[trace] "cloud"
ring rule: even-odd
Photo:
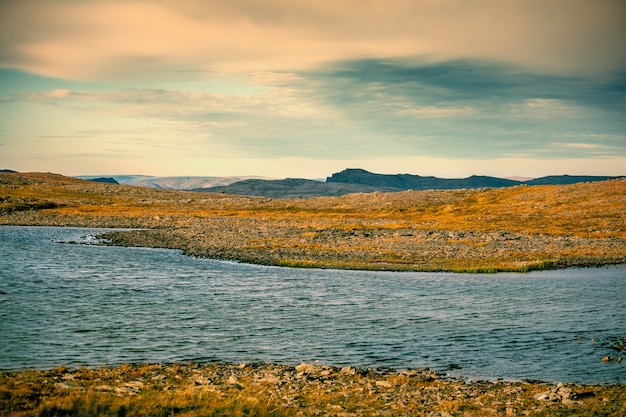
[[[498,65],[477,61],[457,61],[437,63],[401,59],[369,60],[333,62],[317,70],[288,73],[257,71],[224,80],[225,88],[214,88],[221,80],[188,84],[160,89],[158,81],[144,83],[153,87],[125,88],[123,83],[112,83],[103,89],[98,83],[82,88],[67,87],[61,79],[53,89],[1,95],[0,100],[9,110],[12,103],[37,105],[37,111],[54,110],[54,131],[44,125],[40,116],[38,135],[89,135],[120,147],[124,140],[138,149],[139,144],[158,140],[179,148],[178,154],[236,158],[304,157],[320,160],[417,155],[444,158],[480,158],[527,157],[546,158],[626,155],[622,109],[626,101],[623,78],[603,78],[539,73],[508,65]],[[594,148],[566,145],[578,143],[598,143],[606,146]],[[60,122],[58,114],[67,115],[68,119]]]
[[[426,106],[413,108],[401,110],[397,113],[402,116],[406,115],[420,117],[449,117],[468,116],[475,113],[475,109],[469,106],[459,107],[448,107]]]
[[[558,144],[561,146],[573,148],[588,149],[599,149],[606,148],[606,145],[587,143],[566,143],[564,144]]]
[[[609,73],[623,71],[626,66],[626,50],[622,47],[626,34],[626,4],[621,0],[532,0],[521,2],[494,0],[406,0],[365,2],[358,0],[305,0],[296,2],[285,0],[148,1],[88,0],[79,2],[68,0],[24,0],[12,2],[6,1],[0,4],[0,27],[4,28],[0,46],[0,66],[18,68],[59,78],[86,79],[149,77],[153,74],[169,73],[173,76],[187,70],[241,72],[253,71],[290,72],[315,68],[329,62],[370,58],[375,59],[416,57],[434,62],[474,59],[505,63],[546,72]]]

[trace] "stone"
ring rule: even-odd
[[[197,385],[210,385],[211,383],[212,382],[208,379],[204,377],[199,377],[194,380],[194,383]]]
[[[388,381],[383,380],[379,380],[378,382],[377,380],[375,384],[377,387],[388,388],[392,387],[392,384]]]
[[[315,369],[315,366],[310,364],[302,363],[295,367],[296,372],[301,373],[313,373]]]
[[[276,384],[280,382],[280,380],[278,377],[271,375],[269,375],[259,380],[259,382],[271,384]]]
[[[97,391],[115,391],[116,389],[117,388],[109,385],[99,385],[95,387],[96,392]]]
[[[130,388],[136,390],[140,390],[144,386],[143,382],[139,381],[131,381],[124,384],[125,387]]]
[[[551,394],[554,394],[550,391],[546,391],[534,395],[533,398],[536,400],[540,401],[544,401],[549,400]]]
[[[559,388],[558,389],[556,393],[564,400],[569,399],[575,399],[576,396],[572,389],[564,386],[563,386]]]
[[[355,375],[356,373],[356,372],[355,368],[348,366],[341,368],[340,373],[340,374],[345,375]]]

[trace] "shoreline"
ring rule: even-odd
[[[626,410],[626,387],[622,384],[595,384],[549,383],[534,381],[473,380],[466,381],[459,377],[443,377],[438,372],[423,368],[398,371],[326,366],[303,363],[293,366],[264,363],[206,363],[182,362],[169,364],[125,364],[115,367],[69,369],[62,367],[46,370],[0,371],[0,415],[71,415],[72,410],[106,405],[111,416],[120,414],[120,410],[135,411],[135,415],[167,415],[188,412],[188,416],[237,414],[245,410],[252,415],[326,415],[349,416],[390,415],[436,415],[448,417],[458,415],[564,415],[572,413],[580,416],[603,415],[622,416]]]
[[[137,248],[163,249],[181,251],[183,255],[203,259],[230,262],[260,266],[332,270],[400,272],[447,273],[470,274],[525,273],[536,271],[545,271],[575,268],[597,268],[626,265],[626,256],[622,259],[590,260],[564,261],[546,261],[524,265],[517,268],[501,267],[454,268],[450,269],[436,268],[415,268],[409,265],[395,264],[379,264],[363,263],[359,265],[343,265],[339,263],[324,264],[315,261],[299,262],[294,262],[260,256],[256,257],[249,251],[243,251],[239,253],[235,250],[227,252],[226,256],[211,256],[211,251],[204,247],[181,242],[179,238],[175,237],[176,229],[172,228],[153,228],[98,226],[80,223],[79,225],[37,224],[0,224],[0,227],[54,227],[70,229],[89,229],[95,232],[93,238],[99,243],[85,243],[77,241],[65,242],[58,242],[65,244],[77,244]],[[220,248],[219,253],[224,254],[224,250]],[[147,237],[154,233],[155,237]]]
[[[300,199],[272,199],[183,191],[161,190],[90,182],[49,174],[0,174],[0,224],[135,229],[142,229],[107,235],[113,245],[178,249],[191,256],[264,265],[330,269],[480,273],[485,272],[522,272],[580,266],[594,266],[626,263],[626,231],[624,227],[623,196],[626,192],[626,181],[618,180],[562,186],[533,186],[498,189],[409,191],[392,193],[353,194],[343,196]]]

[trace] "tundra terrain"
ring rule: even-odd
[[[516,271],[550,268],[626,263],[626,179],[567,185],[518,186],[506,188],[459,190],[437,190],[361,193],[335,197],[321,197],[302,199],[276,199],[157,189],[91,182],[53,174],[35,173],[0,173],[0,225],[29,225],[132,228],[141,230],[106,233],[107,244],[181,249],[188,255],[280,266],[382,270],[481,272]]]

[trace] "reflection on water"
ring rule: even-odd
[[[519,274],[474,275],[287,269],[190,258],[177,251],[108,247],[58,242],[91,242],[96,230],[22,227],[0,227],[0,369],[49,368],[60,365],[75,366],[115,365],[126,362],[220,361],[239,362],[261,361],[288,364],[317,361],[337,366],[388,367],[397,369],[423,367],[446,370],[469,377],[605,383],[624,382],[625,362],[601,363],[602,356],[621,354],[606,347],[614,339],[626,336],[626,266],[591,269],[577,269]]]

